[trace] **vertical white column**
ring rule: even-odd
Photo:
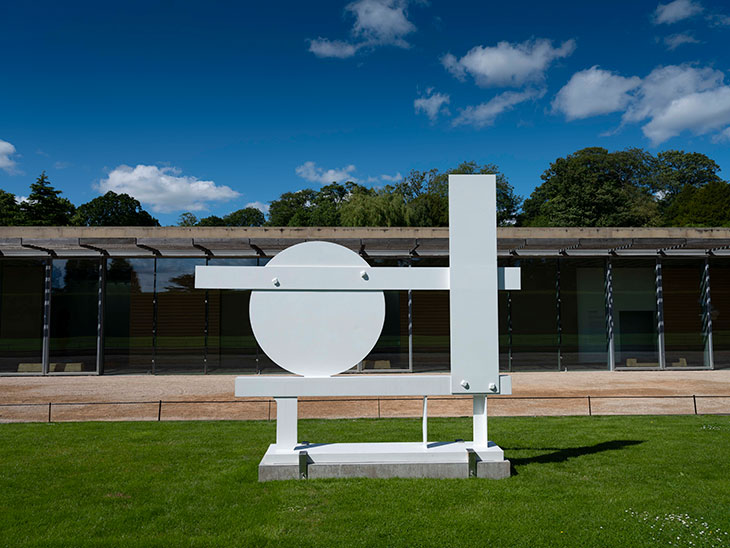
[[[298,418],[297,401],[297,397],[274,397],[277,407],[276,444],[278,449],[292,449],[298,444],[297,435],[297,422]]]
[[[422,425],[423,445],[427,445],[428,434],[427,417],[427,396],[424,396],[423,401],[423,420]]]
[[[484,448],[488,447],[487,405],[487,400],[486,395],[473,395],[473,440],[475,448]]]
[[[498,308],[497,293],[498,289],[496,207],[496,175],[449,175],[449,248],[450,304],[451,388],[452,394],[481,394],[497,392],[499,385],[498,342]]]

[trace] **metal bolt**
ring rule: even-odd
[[[493,392],[495,392],[497,391],[497,387],[495,383],[491,383],[488,385],[488,389]]]
[[[272,280],[272,284],[277,287],[281,286],[280,285],[280,282],[278,278],[276,277],[275,276]]]
[[[360,272],[360,275],[363,280],[368,280],[369,278],[368,273],[364,270]]]
[[[464,389],[468,390],[469,388],[469,384],[466,380],[462,380],[460,383],[460,384]]]

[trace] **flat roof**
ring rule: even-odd
[[[400,257],[448,257],[448,228],[314,227],[257,227],[253,228],[211,227],[0,227],[0,255],[6,257],[185,257],[231,257],[250,258],[275,256],[280,250],[296,243],[315,240],[334,241],[363,255],[375,258]],[[545,257],[658,256],[730,256],[730,228],[573,228],[500,227],[498,231],[498,254],[502,257]]]

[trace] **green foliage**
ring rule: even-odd
[[[730,416],[490,417],[490,438],[503,448],[515,471],[510,479],[351,479],[257,482],[257,465],[275,436],[275,421],[166,421],[163,409],[162,422],[109,422],[0,424],[0,545],[11,547],[161,547],[166,546],[243,547],[461,547],[485,545],[499,547],[590,547],[727,546],[730,535],[730,476],[727,457],[730,452]],[[421,441],[421,421],[416,419],[299,420],[300,438],[320,442]],[[471,438],[470,418],[431,418],[428,425],[431,439],[444,441]]]
[[[341,206],[354,193],[366,191],[364,187],[351,182],[347,182],[343,184],[335,183],[323,186],[318,192],[312,189],[305,189],[295,192],[288,192],[281,195],[279,199],[270,203],[268,226],[290,226],[294,227],[309,226],[341,226]]]
[[[248,207],[233,212],[224,216],[223,219],[225,223],[225,226],[236,227],[254,227],[263,226],[265,222],[265,216],[263,212],[256,208]]]
[[[718,174],[720,168],[716,162],[705,155],[700,153],[687,153],[683,151],[670,150],[657,153],[656,164],[656,173],[654,189],[661,197],[661,203],[663,207],[668,207],[684,188],[699,188],[705,184],[722,181]]]
[[[197,225],[198,221],[197,217],[193,213],[189,212],[182,212],[179,217],[177,226],[188,227],[192,227]]]
[[[20,206],[16,201],[16,196],[13,194],[0,189],[0,226],[12,226],[24,224],[22,212]]]
[[[24,216],[23,223],[32,226],[69,226],[75,211],[75,207],[68,199],[59,197],[62,191],[54,189],[44,171],[30,187],[31,191],[27,200],[20,205]]]
[[[640,149],[630,149],[610,153],[604,148],[594,147],[580,150],[564,158],[558,158],[541,176],[543,183],[537,187],[523,205],[522,225],[532,226],[651,226],[659,223],[658,207],[652,193],[653,188],[654,158],[648,153]]]
[[[667,226],[724,227],[730,226],[730,184],[720,180],[716,180],[701,186],[686,185],[677,195],[666,210],[663,223]]]
[[[206,217],[199,220],[196,226],[207,227],[215,227],[226,226],[224,221],[221,217],[213,215],[213,216]]]
[[[109,190],[107,193],[88,202],[78,207],[71,223],[77,226],[159,226],[159,222],[143,209],[139,201],[126,194],[117,194]]]

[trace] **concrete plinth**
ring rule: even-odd
[[[409,443],[323,444],[299,445],[292,449],[284,449],[272,444],[259,465],[259,481],[302,479],[365,477],[372,478],[464,478],[472,477],[498,479],[510,477],[510,462],[504,459],[503,451],[491,441],[487,447],[474,447],[471,442],[458,442]]]

